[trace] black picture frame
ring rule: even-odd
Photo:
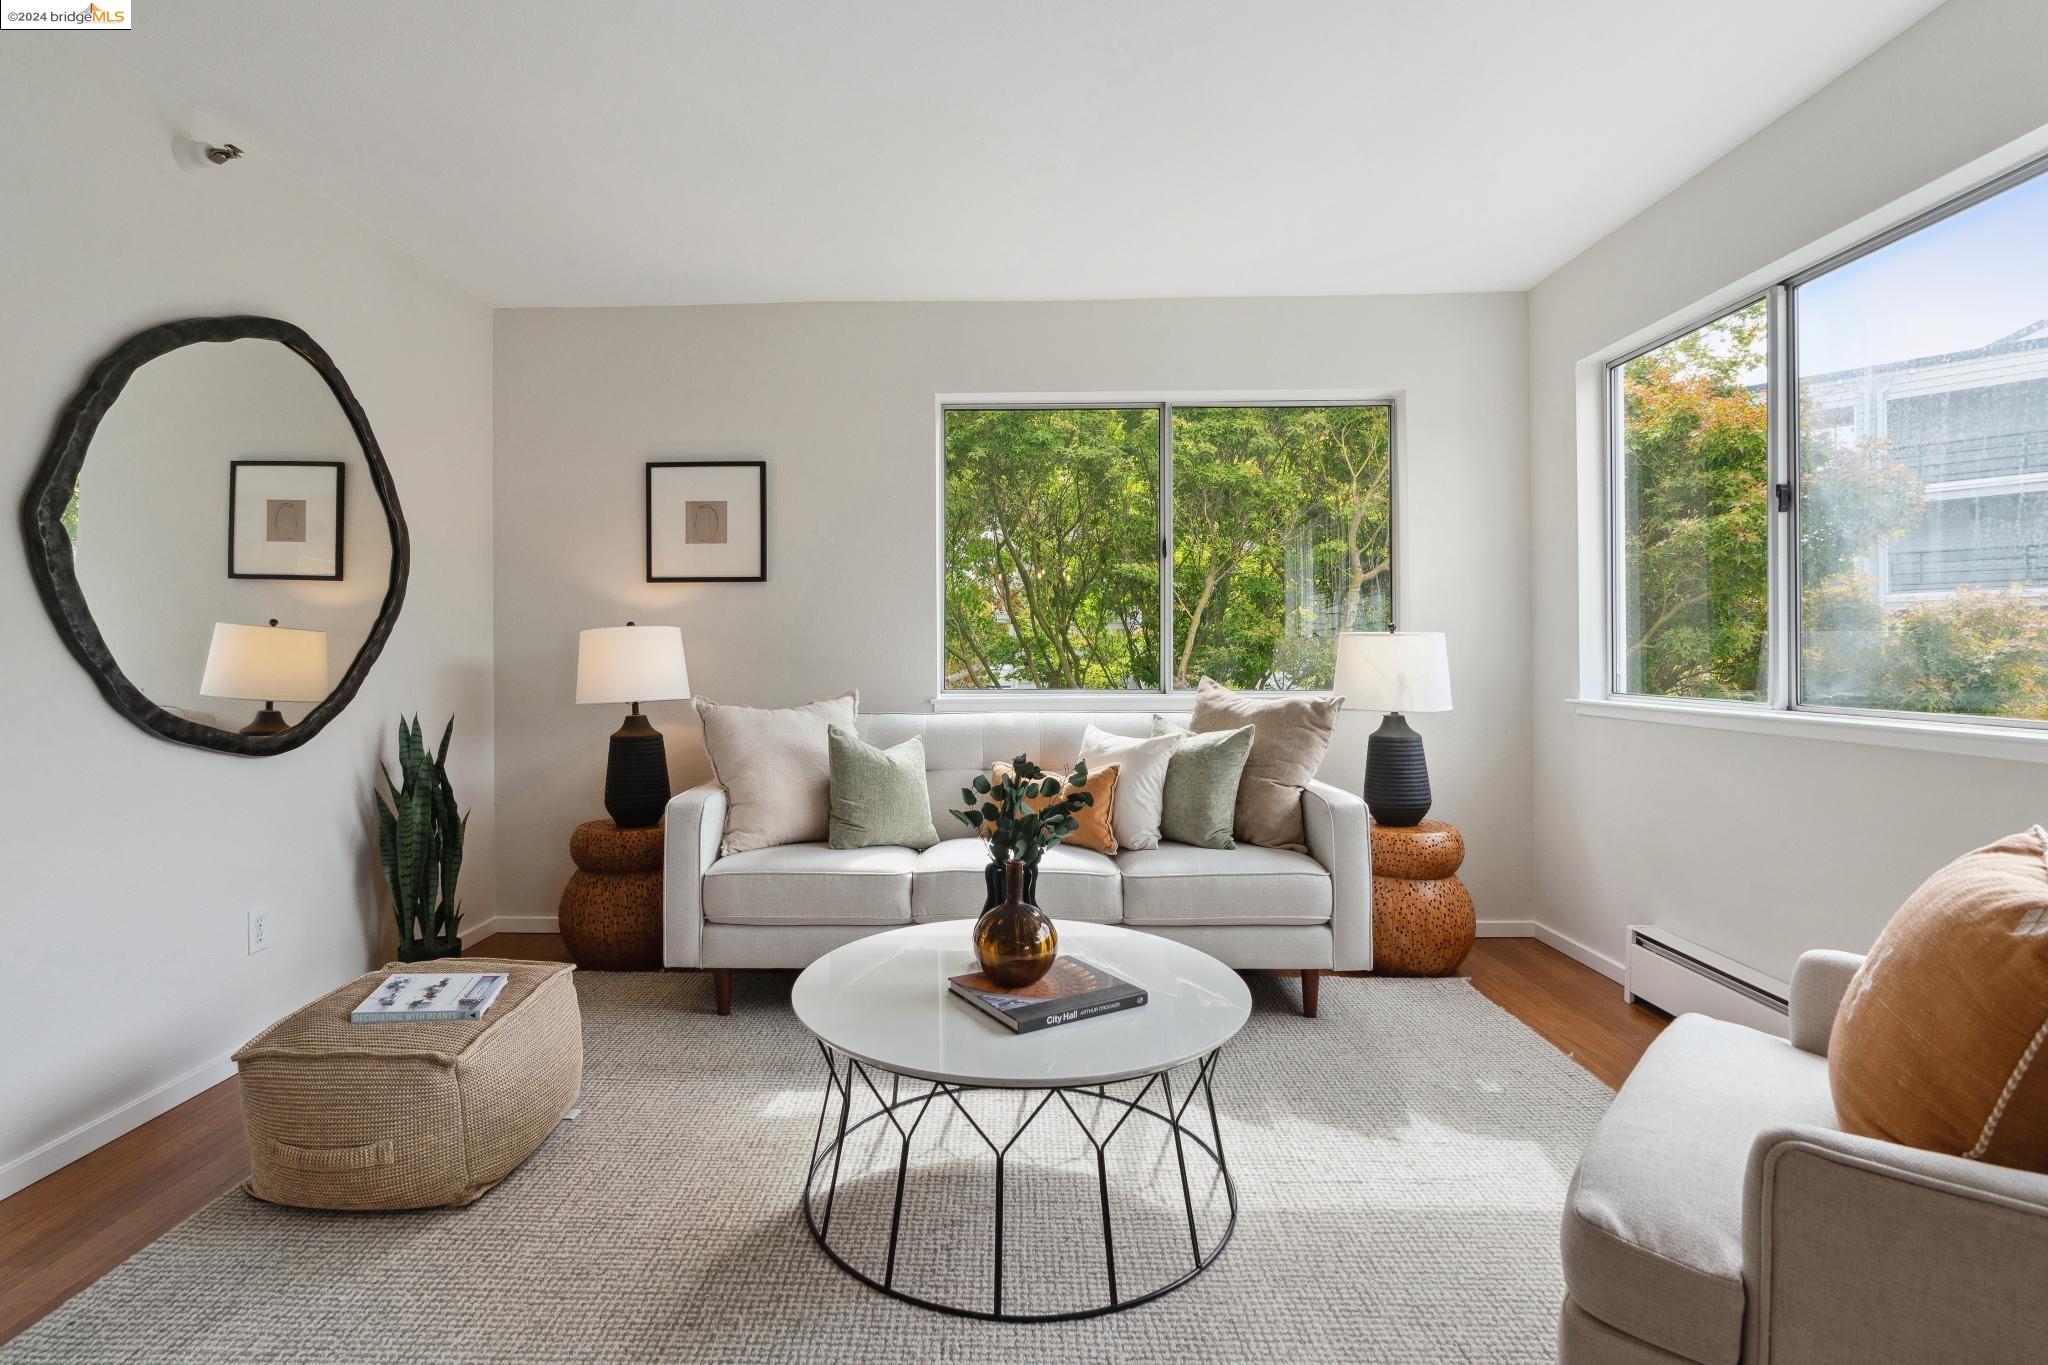
[[[126,339],[98,363],[63,412],[21,506],[21,521],[31,576],[43,603],[66,645],[115,710],[139,727],[169,741],[243,757],[266,757],[294,750],[317,736],[355,697],[394,628],[406,594],[410,563],[409,533],[390,473],[363,409],[330,356],[301,329],[280,319],[243,315],[173,321],[148,328]],[[248,339],[271,340],[287,347],[316,370],[339,405],[357,439],[388,528],[392,556],[386,589],[377,615],[360,649],[332,690],[296,724],[272,735],[248,736],[191,721],[159,707],[132,684],[114,658],[93,617],[76,574],[70,540],[60,521],[99,425],[134,373],[149,361],[184,346]]]
[[[766,582],[768,568],[767,549],[768,503],[765,474],[766,462],[762,460],[700,460],[696,461],[648,461],[645,466],[643,515],[646,582],[654,583],[723,582]],[[656,470],[698,468],[751,468],[756,472],[760,514],[758,532],[759,541],[757,553],[759,572],[751,575],[656,575],[654,563],[654,507]]]
[[[246,580],[341,581],[345,578],[346,510],[346,464],[342,461],[272,459],[246,459],[229,461],[227,558],[229,579]],[[334,572],[330,574],[243,573],[236,570],[237,494],[240,471],[245,467],[325,467],[334,470],[336,511],[334,533]]]

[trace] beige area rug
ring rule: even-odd
[[[1222,1059],[1214,1093],[1241,1207],[1235,1237],[1211,1269],[1182,1289],[1118,1315],[1071,1323],[1014,1326],[952,1317],[885,1299],[828,1262],[807,1233],[798,1202],[826,1081],[818,1050],[787,1008],[788,974],[741,974],[733,1018],[713,1015],[707,976],[581,973],[587,1050],[584,1105],[521,1170],[465,1210],[340,1216],[273,1208],[233,1191],[127,1262],[0,1351],[3,1362],[505,1362],[1101,1360],[1550,1361],[1562,1289],[1556,1245],[1564,1188],[1609,1094],[1596,1080],[1461,981],[1326,980],[1319,1021],[1298,1017],[1292,982],[1253,975],[1254,1016]],[[1102,1291],[1101,1221],[1094,1158],[1075,1122],[1039,1119],[1007,1169],[1006,1308],[1031,1312]],[[966,1123],[941,1102],[919,1130],[907,1183],[896,1283],[915,1293],[987,1298],[991,1267],[989,1170]],[[1179,1274],[1192,1259],[1177,1168],[1163,1126],[1141,1121],[1114,1141],[1117,1265],[1125,1296]],[[879,1122],[848,1143],[832,1236],[855,1263],[878,1270],[893,1205],[899,1145]],[[1220,1185],[1195,1159],[1191,1189],[1206,1247],[1227,1215]],[[1003,1123],[1002,1096],[969,1099],[977,1122]],[[873,1103],[857,1081],[856,1120]]]

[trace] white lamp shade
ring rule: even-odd
[[[687,698],[691,695],[680,628],[672,626],[628,626],[586,629],[580,633],[576,699],[577,704],[628,703]]]
[[[1340,633],[1338,641],[1335,689],[1345,697],[1344,709],[1389,712],[1435,712],[1452,710],[1452,704],[1445,635],[1439,632]]]
[[[267,701],[318,702],[329,693],[327,637],[324,631],[215,623],[199,692],[210,697]]]

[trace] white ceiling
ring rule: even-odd
[[[921,0],[582,5],[553,0],[361,0],[313,5],[214,0],[203,6],[150,5],[115,42],[123,58],[191,98],[257,158],[273,159],[470,292],[500,306],[876,299],[988,299],[1383,293],[1527,288],[1935,8],[1935,0],[1334,0]]]

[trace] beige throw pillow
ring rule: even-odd
[[[1235,819],[1236,838],[1256,845],[1306,851],[1301,802],[1302,788],[1313,779],[1328,748],[1343,698],[1327,694],[1257,698],[1240,695],[1205,676],[1200,679],[1189,729],[1198,734],[1253,726],[1253,740],[1237,791]]]
[[[721,852],[727,855],[786,844],[826,841],[830,825],[830,757],[828,729],[835,724],[852,729],[857,721],[858,693],[853,691],[793,708],[769,709],[722,704],[700,696],[694,702],[702,727],[705,746],[717,780],[727,790],[728,806]]]

